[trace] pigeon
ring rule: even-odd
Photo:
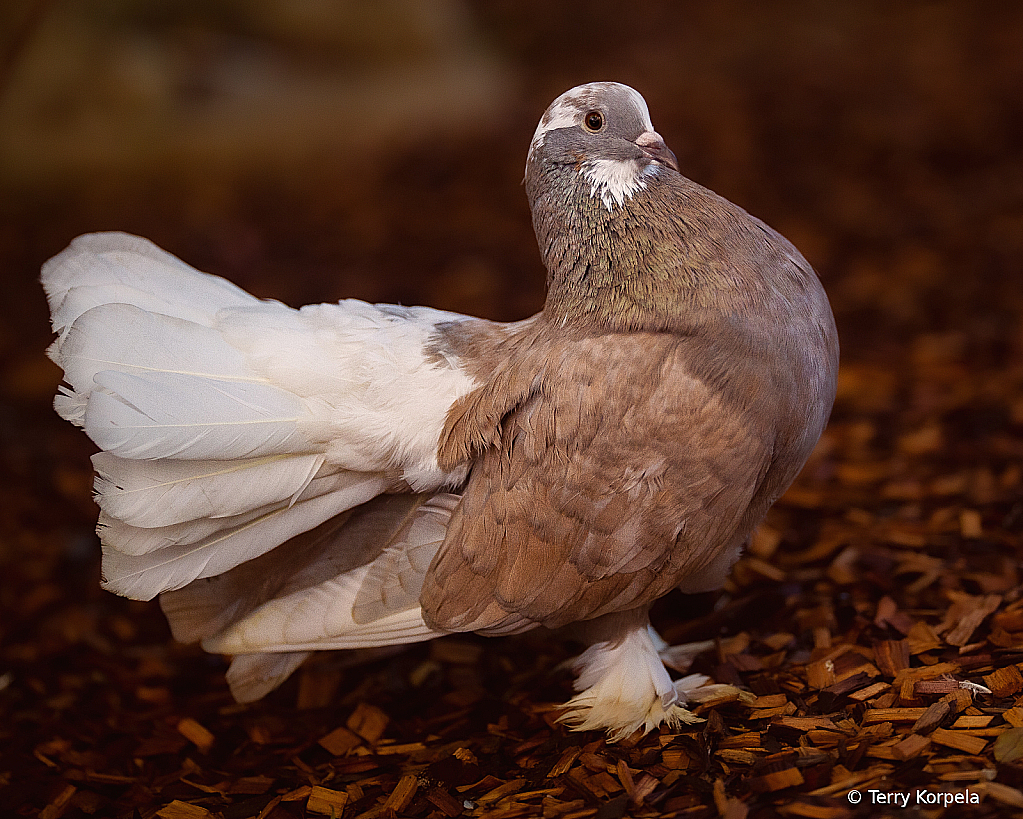
[[[650,625],[649,607],[675,588],[690,593],[719,589],[757,524],[802,468],[827,423],[836,390],[838,343],[831,307],[814,270],[790,242],[746,211],[681,175],[676,157],[653,127],[644,98],[625,84],[596,81],[566,91],[544,112],[529,146],[524,182],[548,287],[542,313],[505,324],[435,309],[346,301],[295,308],[251,295],[221,278],[200,272],[144,239],[121,233],[84,234],[43,266],[42,277],[57,337],[47,353],[65,371],[55,410],[87,433],[100,450],[93,457],[104,588],[139,601],[158,597],[174,637],[232,657],[227,679],[238,701],[254,701],[278,686],[314,651],[398,646],[460,632],[505,636],[544,627],[588,645],[573,665],[576,691],[560,717],[570,729],[605,731],[610,739],[694,720],[684,705],[707,678],[672,679],[662,659],[670,649]]]

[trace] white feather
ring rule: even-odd
[[[430,308],[397,308],[349,300],[336,304],[310,305],[298,311],[264,310],[253,308],[225,311],[218,322],[225,340],[244,352],[251,367],[270,382],[303,399],[314,421],[302,429],[324,448],[328,461],[348,469],[366,471],[401,465],[416,491],[437,488],[453,480],[438,473],[436,448],[444,418],[453,401],[473,388],[474,382],[452,363],[438,364],[424,352],[438,324],[466,318]]]
[[[243,353],[225,342],[222,334],[213,327],[171,316],[150,312],[129,304],[109,303],[94,307],[78,317],[65,333],[59,344],[61,361],[67,366],[66,379],[78,389],[88,390],[93,377],[98,371],[114,369],[141,374],[160,371],[189,373],[227,379],[258,380],[247,365]]]
[[[100,533],[104,544],[102,568],[105,588],[130,598],[148,600],[162,592],[180,588],[197,579],[214,576],[261,555],[300,533],[315,527],[337,514],[370,500],[386,488],[389,481],[379,477],[365,477],[354,485],[346,475],[349,485],[344,490],[313,495],[308,499],[268,511],[249,521],[230,527],[234,519],[227,518],[222,528],[199,540],[162,548],[139,555],[127,554],[112,547],[109,540]],[[313,489],[315,480],[307,492]]]
[[[61,334],[89,309],[104,304],[130,304],[147,311],[177,317],[202,324],[210,322],[217,312],[226,307],[255,303],[260,301],[225,279],[200,272],[143,238],[119,232],[80,235],[62,252],[45,263],[42,268],[42,282],[50,304],[54,329]]]
[[[260,699],[283,683],[301,664],[312,652],[287,652],[240,655],[234,656],[226,675],[227,682],[236,701],[246,703]]]
[[[475,385],[454,361],[437,361],[427,348],[438,323],[467,319],[444,311],[371,305],[355,300],[294,310],[278,302],[260,301],[222,279],[198,272],[145,240],[121,233],[83,236],[44,266],[43,279],[59,337],[48,352],[64,370],[67,383],[54,403],[63,416],[81,425],[102,450],[96,461],[105,582],[109,589],[143,599],[228,570],[403,481],[413,488],[434,490],[462,481],[469,464],[446,473],[437,466],[437,446],[448,408]]]
[[[197,543],[215,533],[227,531],[253,521],[282,506],[278,504],[268,508],[257,508],[229,518],[205,518],[159,527],[150,528],[131,525],[110,516],[101,511],[98,517],[97,529],[104,547],[123,554],[137,556],[151,553],[165,548]]]
[[[656,175],[661,167],[656,164],[648,164],[642,168],[635,160],[592,159],[583,162],[579,172],[590,184],[590,197],[600,198],[606,209],[610,211],[615,207],[621,207],[625,202],[647,186],[650,177]]]
[[[638,624],[613,639],[594,643],[572,663],[576,674],[575,689],[580,692],[565,705],[566,713],[559,719],[575,730],[606,729],[611,743],[620,740],[642,728],[646,733],[664,722],[671,729],[700,720],[681,706],[685,699],[672,681],[659,656],[657,647],[648,624]]]
[[[104,545],[129,555],[140,555],[150,553],[162,548],[194,544],[217,533],[224,535],[234,531],[236,537],[254,537],[259,534],[248,524],[262,525],[258,522],[270,513],[287,510],[302,502],[325,495],[333,495],[338,503],[363,497],[370,491],[383,491],[390,483],[383,475],[341,471],[323,474],[313,478],[298,496],[258,507],[247,502],[251,496],[247,493],[235,499],[238,506],[252,507],[235,515],[224,517],[208,517],[157,527],[134,526],[112,517],[101,510],[99,518],[99,529]]]
[[[87,405],[84,430],[102,449],[121,457],[135,459],[221,459],[248,458],[312,451],[312,442],[298,428],[306,413],[299,399],[284,390],[264,384],[237,382],[176,373],[162,373],[145,377],[107,369],[94,376],[96,386]]]
[[[206,325],[113,302],[81,313],[50,350],[72,388],[57,399],[58,411],[72,422],[83,423],[102,448],[130,457],[236,458],[252,437],[260,442],[260,453],[301,431],[290,452],[309,452],[304,440],[311,440],[336,466],[363,471],[400,467],[416,490],[459,481],[463,475],[440,475],[435,458],[437,442],[448,407],[475,385],[453,362],[438,364],[425,350],[438,323],[466,319],[460,315],[424,308],[395,308],[348,300],[336,305],[312,305],[299,310],[250,298],[246,303],[199,315]],[[265,424],[267,429],[234,430],[222,428],[230,425]],[[234,447],[219,455],[213,449],[229,439]],[[206,275],[192,270],[192,278],[202,282]],[[138,301],[134,290],[123,297]],[[111,376],[112,371],[139,379]]]
[[[124,459],[102,451],[91,458],[97,474],[95,486],[99,506],[110,517],[138,527],[155,528],[206,518],[232,517],[254,509],[296,499],[314,478],[324,461],[324,455],[270,456],[258,459],[190,461],[170,460],[144,461]]]
[[[207,651],[233,654],[272,651],[300,651],[363,648],[417,642],[434,638],[444,633],[429,628],[425,623],[420,608],[405,609],[365,624],[356,623],[352,615],[352,605],[369,567],[363,567],[308,589],[271,600],[245,618],[214,637],[201,641]]]
[[[426,573],[445,536],[449,519],[461,498],[450,494],[441,494],[433,496],[416,508],[385,548],[379,557],[373,561],[352,605],[352,617],[358,624],[367,624],[382,618],[390,612],[419,607],[419,599]]]
[[[425,574],[445,535],[447,524],[458,501],[457,495],[438,495],[421,499],[385,498],[355,514],[335,536],[324,540],[315,556],[300,569],[292,569],[270,598],[219,632],[202,640],[205,649],[240,654],[258,652],[371,647],[419,641],[440,635],[424,623],[418,599]],[[189,601],[208,608],[201,588],[190,595],[185,589],[172,604],[180,618]],[[376,543],[376,549],[363,564],[353,568],[343,557],[356,553],[356,543]]]

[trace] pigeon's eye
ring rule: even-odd
[[[601,111],[594,110],[587,113],[584,118],[583,123],[586,130],[595,133],[601,130],[605,124],[604,117]]]

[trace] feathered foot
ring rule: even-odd
[[[607,730],[609,742],[618,742],[641,728],[645,733],[663,724],[673,729],[702,720],[683,707],[690,697],[697,698],[709,678],[702,675],[691,675],[675,683],[671,679],[658,654],[659,645],[665,645],[644,619],[644,623],[633,623],[621,636],[592,644],[572,665],[578,676],[574,686],[579,693],[566,704],[566,713],[558,719],[574,730]]]

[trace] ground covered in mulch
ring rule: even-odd
[[[1023,596],[1020,592],[1023,521],[1023,183],[1023,13],[1008,4],[928,3],[824,12],[811,2],[770,5],[731,2],[683,15],[662,3],[622,30],[617,3],[597,4],[585,16],[539,3],[470,5],[521,80],[504,128],[462,139],[420,140],[357,174],[320,167],[282,179],[254,170],[229,178],[177,168],[136,178],[72,180],[63,188],[5,190],[0,206],[0,255],[8,313],[0,328],[0,811],[4,816],[285,819],[316,816],[503,817],[828,817],[900,815],[903,803],[930,817],[972,804],[972,816],[1001,816],[1023,811]],[[570,697],[572,646],[548,634],[496,640],[460,635],[355,664],[342,653],[318,656],[263,702],[237,706],[223,683],[224,659],[173,643],[157,607],[100,592],[87,440],[48,409],[60,374],[41,357],[49,335],[35,276],[39,264],[84,230],[115,227],[145,234],[194,264],[291,303],[349,297],[428,304],[510,320],[542,305],[542,278],[520,182],[523,154],[537,117],[553,96],[578,81],[611,76],[633,83],[648,96],[655,122],[691,176],[733,198],[789,235],[819,269],[834,306],[843,343],[843,368],[833,420],[802,476],[772,512],[721,594],[665,597],[653,615],[671,642],[710,641],[692,668],[744,691],[699,705],[700,724],[607,744],[598,733],[570,733],[557,723],[557,704]]]

